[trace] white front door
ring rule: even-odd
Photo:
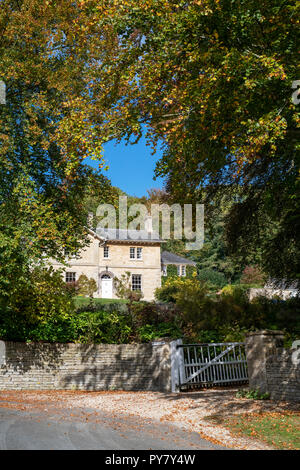
[[[102,278],[101,282],[102,292],[102,298],[107,298],[111,299],[112,297],[112,279],[110,278]]]

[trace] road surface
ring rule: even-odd
[[[97,411],[90,409],[71,409],[54,412],[50,410],[37,411],[36,409],[23,411],[0,403],[0,450],[180,450],[212,450],[224,448],[200,437],[198,433],[185,431],[174,425],[130,415],[117,417],[103,411]]]

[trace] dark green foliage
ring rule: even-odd
[[[107,302],[108,303],[97,302],[96,303],[94,298],[93,301],[86,302],[82,303],[81,302],[77,305],[76,309],[76,313],[90,312],[92,313],[96,312],[103,311],[110,313],[115,312],[124,313],[128,313],[128,307],[127,303],[119,301]]]
[[[250,302],[247,293],[250,285],[227,285],[219,296],[209,296],[207,285],[191,280],[179,278],[173,280],[169,279],[161,288],[156,290],[156,298],[161,301],[168,302],[175,301],[178,309],[181,314],[181,325],[184,336],[195,342],[224,341],[243,341],[246,332],[261,329],[279,329],[285,332],[287,344],[291,343],[292,339],[297,339],[300,335],[300,298],[294,298],[284,301],[268,299],[264,297],[259,297]]]
[[[124,312],[125,304],[97,305],[93,311],[77,313],[66,316],[58,315],[50,317],[43,321],[29,322],[12,312],[2,312],[0,318],[0,338],[4,340],[17,341],[73,342],[88,343],[116,343],[145,342],[162,337],[177,338],[181,337],[188,342],[200,342],[204,343],[215,342],[243,341],[247,331],[261,329],[270,329],[281,330],[285,331],[286,346],[291,346],[292,341],[300,337],[300,318],[299,299],[295,298],[285,301],[273,301],[263,298],[257,299],[251,303],[240,299],[238,303],[232,296],[219,297],[216,301],[204,296],[197,301],[198,311],[192,311],[188,304],[184,310],[169,305],[164,308],[153,303],[143,302],[134,304],[132,314]]]
[[[205,240],[202,249],[194,253],[193,258],[197,263],[198,270],[208,270],[221,273],[225,276],[227,283],[236,282],[239,278],[243,268],[243,264],[237,263],[233,258],[229,256],[229,251],[225,244],[224,229],[224,224],[223,219],[227,209],[225,207],[221,215],[211,217],[207,219],[205,229]]]
[[[268,393],[262,393],[258,391],[260,390],[251,389],[249,390],[240,390],[236,393],[236,397],[239,398],[243,398],[259,400],[266,400],[270,399],[270,394]]]
[[[65,319],[61,318],[50,318],[46,321],[37,323],[30,325],[25,323],[17,326],[6,317],[0,328],[0,338],[15,341],[35,341],[58,342],[65,343],[69,342],[92,343],[123,343],[130,342],[130,335],[131,329],[128,323],[128,318],[125,314],[102,312],[92,312],[77,314]]]
[[[133,291],[132,289],[131,276],[131,272],[127,271],[119,277],[114,277],[113,281],[114,283],[115,292],[118,298],[122,299],[127,301],[128,311],[131,316],[132,307],[135,302],[137,302],[143,298],[143,293],[140,291]]]
[[[195,266],[187,265],[186,268],[186,277],[189,279],[193,278],[197,272],[197,268]]]
[[[163,284],[168,278],[180,277],[178,276],[177,265],[175,265],[169,264],[171,265],[167,265],[167,276],[163,276],[162,279]],[[197,268],[195,266],[187,265],[186,266],[186,276],[183,277],[187,277],[185,278],[190,279],[194,277],[197,272]]]
[[[15,290],[14,295],[10,297],[8,302],[0,303],[0,324],[3,314],[4,316],[6,311],[8,315],[16,315],[15,319],[16,323],[24,321],[32,324],[38,321],[46,320],[51,317],[57,317],[65,318],[72,314],[74,310],[74,304],[73,300],[74,292],[73,287],[67,286],[62,277],[61,272],[56,271],[52,268],[41,268],[37,267],[24,273],[23,283],[19,283],[19,288]]]
[[[176,306],[171,304],[166,308],[154,302],[144,302],[135,303],[132,307],[132,311],[133,323],[138,327],[144,325],[156,325],[162,322],[176,322],[178,315],[178,310]]]
[[[77,291],[78,295],[89,296],[87,297],[93,298],[94,293],[97,291],[97,285],[96,281],[92,278],[88,278],[85,274],[81,274],[77,282]]]
[[[175,283],[171,283],[166,280],[163,284],[161,288],[157,288],[155,291],[155,297],[158,301],[167,303],[171,302],[175,303],[176,301],[175,295],[178,291],[178,287]]]
[[[175,265],[167,265],[167,277],[176,277],[178,275],[177,270],[177,266]]]
[[[202,269],[198,271],[198,276],[197,276],[199,280],[204,281],[208,283],[213,287],[220,288],[224,287],[227,283],[226,279],[223,273],[216,271],[212,269]]]
[[[145,325],[139,328],[138,332],[140,340],[143,342],[147,342],[152,341],[156,339],[168,337],[175,339],[182,338],[182,332],[180,328],[176,325],[171,322],[165,322],[155,325]]]
[[[29,323],[25,321],[16,321],[16,315],[6,314],[1,314],[0,333],[0,338],[4,340],[17,341],[32,341],[57,342],[66,343],[70,342],[89,343],[99,343],[118,344],[136,342],[146,342],[156,338],[169,336],[172,338],[182,337],[182,333],[176,323],[170,320],[173,314],[164,315],[154,308],[153,304],[149,303],[141,303],[135,310],[132,316],[127,313],[123,313],[116,310],[108,312],[101,305],[102,310],[78,313],[66,318],[59,317],[46,319],[48,320],[33,323]]]

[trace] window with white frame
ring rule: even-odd
[[[140,247],[134,248],[136,247],[130,247],[130,259],[136,259],[141,260],[142,258],[142,248]]]
[[[108,246],[104,246],[103,249],[103,258],[109,258],[109,248]]]
[[[76,282],[76,273],[74,272],[66,272],[66,274],[65,279],[66,283],[71,283]]]
[[[184,265],[178,265],[177,268],[177,275],[180,276],[186,276],[186,266]]]
[[[132,274],[132,291],[141,291],[142,289],[142,276],[138,274]]]

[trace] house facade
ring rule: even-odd
[[[187,259],[183,257],[167,251],[162,251],[161,256],[162,274],[163,276],[167,276],[167,268],[170,264],[177,267],[177,275],[180,276],[186,276],[186,269],[187,265],[196,267],[196,263],[191,260]]]
[[[94,297],[98,298],[117,299],[114,284],[114,277],[118,278],[130,271],[132,291],[142,291],[143,299],[149,301],[154,300],[154,293],[156,288],[161,287],[161,277],[164,273],[167,251],[162,258],[161,246],[164,240],[151,230],[136,230],[100,229],[94,231],[89,228],[89,244],[75,257],[66,257],[67,267],[52,260],[51,265],[56,269],[65,269],[64,276],[67,283],[76,282],[82,274],[96,281],[97,287]],[[190,264],[190,261],[180,257],[180,266],[179,275],[185,275],[184,264]]]

